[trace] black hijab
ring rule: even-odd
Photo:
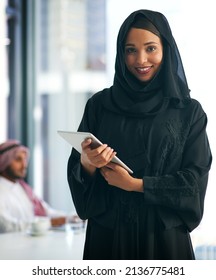
[[[171,31],[168,21],[161,13],[148,10],[138,10],[129,15],[122,24],[117,39],[117,53],[116,57],[114,83],[111,89],[111,93],[104,100],[104,104],[108,109],[116,111],[123,112],[128,115],[136,116],[145,115],[154,115],[166,109],[169,104],[175,107],[183,108],[190,99],[189,90],[186,79],[183,66],[179,52]],[[164,52],[163,55],[163,61],[159,71],[150,82],[142,82],[135,78],[128,70],[125,63],[125,42],[127,34],[131,27],[147,29],[161,38]],[[142,23],[142,18],[144,19]]]

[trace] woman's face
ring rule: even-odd
[[[125,62],[128,69],[137,79],[141,81],[146,82],[152,79],[158,70],[162,62],[163,56],[163,48],[161,40],[158,36],[151,32],[144,29],[131,28],[128,33],[126,38],[125,47]]]

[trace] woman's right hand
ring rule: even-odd
[[[107,165],[117,153],[106,144],[104,144],[96,148],[91,148],[92,139],[90,138],[89,138],[84,141],[83,141],[81,145],[82,147],[81,159],[81,163],[86,172],[92,175],[94,174],[97,168],[100,168]]]

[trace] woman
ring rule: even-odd
[[[91,149],[91,138],[83,142],[81,155],[73,149],[68,164],[68,181],[76,209],[80,217],[88,220],[84,253],[84,259],[194,259],[194,254],[189,233],[199,225],[203,214],[204,200],[211,163],[211,154],[206,133],[207,117],[198,101],[190,98],[189,91],[180,55],[166,18],[160,13],[147,10],[139,10],[134,12],[125,20],[120,29],[117,40],[117,52],[115,68],[115,74],[113,86],[94,95],[88,100],[82,120],[78,130],[91,132],[105,144],[95,149]],[[110,162],[116,152],[120,159],[126,163],[133,171],[132,175],[118,165]]]

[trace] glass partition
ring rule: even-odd
[[[107,85],[105,55],[105,36],[106,32],[105,25],[106,17],[105,12],[105,1],[84,1],[80,0],[48,1],[39,0],[34,2],[35,6],[34,16],[35,20],[35,95],[34,118],[35,139],[34,148],[34,184],[36,191],[40,193],[52,204],[61,209],[70,210],[72,203],[66,179],[66,167],[71,148],[66,142],[57,135],[57,130],[76,130],[80,121],[86,101],[94,93]]]

